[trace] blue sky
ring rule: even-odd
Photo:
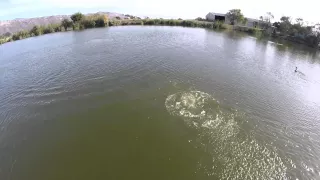
[[[125,13],[142,16],[170,18],[189,18],[204,17],[209,12],[214,12],[225,13],[230,9],[237,8],[241,9],[246,17],[256,18],[270,11],[275,15],[275,20],[277,20],[283,15],[287,15],[295,18],[300,17],[309,22],[320,22],[320,13],[319,9],[320,3],[315,0],[294,1],[292,0],[271,0],[265,1],[255,0],[199,0],[195,1],[185,0],[0,0],[0,20],[8,20],[18,18],[25,18],[65,14],[71,14],[79,11],[84,13],[102,11]]]

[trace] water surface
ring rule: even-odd
[[[168,27],[129,27],[95,29],[78,32],[57,33],[0,45],[0,179],[11,180],[21,180],[120,179],[302,179],[320,179],[320,57],[316,52],[298,47],[291,47],[233,32],[217,32],[196,28]],[[299,71],[294,73],[296,65]]]

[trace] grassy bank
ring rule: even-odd
[[[10,41],[10,37],[0,37],[0,44],[2,44]]]
[[[70,18],[64,19],[58,24],[51,24],[47,26],[35,26],[29,31],[24,30],[16,33],[10,36],[10,33],[6,33],[6,36],[0,36],[0,44],[23,39],[56,32],[71,31],[71,30],[75,31],[92,28],[101,27],[115,26],[138,25],[172,26],[197,27],[211,29],[226,29],[244,32],[257,37],[274,37],[287,40],[293,42],[303,44],[315,48],[320,48],[320,22],[318,29],[315,31],[316,25],[312,26],[304,25],[303,20],[299,17],[296,23],[292,23],[290,17],[285,16],[281,17],[280,22],[275,22],[271,25],[271,20],[274,16],[269,12],[266,17],[261,16],[259,22],[253,28],[252,25],[244,25],[247,23],[248,19],[243,16],[240,9],[234,9],[229,11],[226,15],[233,25],[229,25],[219,21],[211,22],[199,17],[194,20],[170,19],[148,19],[150,18],[142,19],[136,16],[128,15],[124,15],[124,17],[114,17],[113,19],[109,19],[107,15],[98,13],[90,15],[85,15],[79,12],[70,16]]]
[[[196,27],[212,29],[227,29],[231,26],[218,22],[212,22],[193,20],[187,20],[165,19],[135,19],[125,20],[113,19],[107,20],[103,17],[92,17],[90,18],[85,18],[85,19],[73,22],[67,20],[63,20],[61,24],[50,25],[46,26],[37,26],[33,27],[30,31],[21,31],[16,33],[9,37],[0,37],[0,44],[4,43],[23,39],[31,37],[39,36],[44,34],[48,34],[56,32],[72,31],[71,30],[77,31],[85,29],[100,27],[116,26],[137,25],[144,25],[167,26],[173,26],[192,27]]]
[[[140,26],[146,25],[153,26],[171,26],[194,27],[213,29],[217,30],[219,29],[223,30],[224,29],[239,31],[247,33],[252,35],[256,37],[262,37],[266,36],[269,37],[269,33],[265,33],[265,30],[258,28],[254,28],[243,26],[234,25],[234,26],[222,23],[218,21],[214,22],[210,22],[202,20],[193,20],[171,19],[142,19],[138,18],[130,19],[118,19],[120,18],[108,19],[105,15],[100,15],[84,16],[78,13],[71,17],[72,21],[65,19],[59,24],[51,24],[47,26],[34,26],[31,30],[27,31],[26,30],[18,32],[10,36],[0,36],[0,44],[4,43],[23,39],[52,33],[57,32],[74,31],[78,31],[91,28],[114,26],[141,25]],[[309,45],[307,44],[311,44],[305,40],[297,42],[296,40],[288,39],[289,40],[297,43]]]
[[[245,32],[252,35],[259,36],[263,35],[265,32],[265,30],[258,28],[249,27],[243,26],[234,26],[233,29],[237,31]]]

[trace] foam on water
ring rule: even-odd
[[[170,114],[175,115],[179,115],[185,117],[195,118],[204,117],[209,109],[211,103],[216,105],[219,103],[208,94],[203,92],[197,91],[192,91],[188,92],[184,92],[178,93],[168,96],[166,100],[165,105]]]
[[[246,135],[246,133],[241,131],[240,127],[236,120],[240,113],[236,111],[229,111],[220,107],[219,102],[210,95],[200,91],[190,91],[186,92],[181,92],[168,96],[165,102],[166,110],[172,115],[181,117],[187,125],[198,130],[199,132],[194,145],[200,147],[209,154],[212,159],[199,160],[199,169],[205,172],[209,176],[214,176],[220,179],[286,179],[286,171],[287,169],[277,152],[276,148],[269,148],[257,142],[257,140],[252,136]]]

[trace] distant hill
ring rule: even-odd
[[[70,19],[70,15],[57,15],[55,16],[48,16],[44,17],[30,18],[22,19],[22,18],[11,20],[4,21],[0,21],[0,35],[7,33],[12,33],[10,34],[23,30],[29,30],[36,25],[42,26],[41,25],[55,24],[59,23],[64,19]],[[126,18],[124,14],[108,12],[99,12],[95,13],[90,13],[85,15],[99,14],[104,15],[102,14],[108,15],[108,17],[112,19],[113,18],[114,18],[118,16],[122,19]]]

